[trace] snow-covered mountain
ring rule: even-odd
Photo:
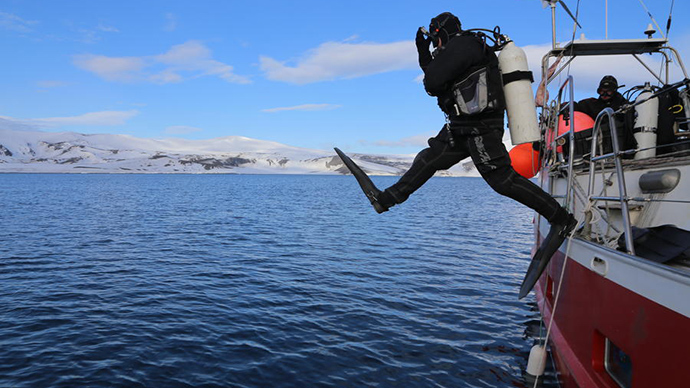
[[[347,170],[334,152],[293,147],[274,142],[234,136],[205,140],[167,139],[149,139],[132,137],[128,135],[61,133],[0,129],[0,173],[16,172],[67,173],[226,173],[249,174],[348,174]],[[350,154],[352,158],[368,173],[374,175],[400,175],[408,169],[414,156]],[[440,174],[450,176],[479,176],[473,164],[468,160]]]

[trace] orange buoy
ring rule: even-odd
[[[517,173],[528,179],[534,177],[539,170],[539,152],[534,150],[531,143],[525,143],[515,146],[510,150],[509,154],[512,166]]]
[[[574,114],[575,132],[579,132],[587,129],[591,129],[594,125],[594,120],[588,115],[582,112],[575,111]],[[564,121],[563,115],[559,115],[558,128],[558,134],[559,136],[569,131],[570,129],[570,123],[574,120],[568,120],[568,122]]]
[[[579,132],[584,130],[591,129],[594,125],[594,120],[588,115],[582,112],[575,111],[574,114],[575,132]],[[574,120],[569,120],[566,122],[563,117],[563,115],[559,115],[558,122],[558,137],[566,133],[570,130],[570,124]],[[553,139],[553,132],[548,132],[547,139],[547,145],[549,148]],[[557,146],[557,152],[562,152],[562,146]]]

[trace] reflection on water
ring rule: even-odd
[[[355,386],[398,387],[526,387],[522,376],[533,337],[539,332],[536,306],[517,300],[517,291],[527,264],[532,235],[530,210],[492,192],[480,178],[434,178],[403,205],[379,216],[369,207],[352,177],[328,176],[142,175],[23,175],[2,175],[0,254],[0,386],[25,387],[115,386],[120,387],[332,387]],[[381,186],[391,185],[395,178],[383,177],[374,179]]]

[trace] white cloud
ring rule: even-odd
[[[77,116],[65,117],[56,117],[50,118],[32,119],[31,121],[39,124],[43,124],[47,126],[81,125],[102,126],[108,126],[121,125],[125,124],[127,120],[135,116],[139,113],[137,110],[130,110],[128,111],[109,111],[91,112]]]
[[[341,105],[327,104],[304,104],[296,106],[288,107],[282,107],[272,108],[261,110],[264,112],[273,113],[283,111],[318,111],[331,110],[336,109],[341,107]]]
[[[119,82],[148,82],[162,84],[181,82],[186,79],[207,76],[216,76],[229,82],[243,84],[252,83],[249,78],[233,73],[233,67],[213,59],[211,51],[199,41],[190,41],[174,46],[165,53],[153,56],[135,57],[111,57],[89,54],[73,56],[73,63],[78,67],[96,74],[105,80]]]
[[[182,134],[186,134],[203,131],[202,130],[202,129],[194,127],[188,126],[170,126],[165,129],[164,132],[168,134],[175,134],[177,135]]]
[[[10,130],[27,131],[32,131],[37,129],[37,125],[32,125],[10,117],[4,116],[0,116],[0,129]]]
[[[183,67],[192,67],[196,66],[197,62],[201,60],[208,60],[211,55],[211,51],[198,41],[189,41],[185,43],[173,46],[169,51],[154,58],[161,63]]]
[[[435,133],[431,132],[428,132],[423,134],[407,137],[396,140],[391,141],[385,140],[381,140],[373,142],[365,141],[363,140],[359,142],[364,145],[371,145],[383,147],[393,147],[397,148],[408,147],[428,147],[428,138],[435,136]]]
[[[121,31],[115,27],[107,25],[105,25],[101,23],[99,23],[98,27],[97,25],[97,30],[104,32],[120,33],[119,32]]]
[[[183,81],[183,77],[171,69],[166,69],[157,74],[152,74],[154,75],[149,76],[148,80],[155,83],[160,84],[177,83]]]
[[[76,25],[71,22],[65,22],[66,26],[68,26],[77,36],[73,39],[79,42],[89,44],[93,44],[99,42],[102,38],[102,33],[119,33],[120,31],[115,27],[101,23],[100,23],[95,27],[84,27]]]
[[[130,110],[128,111],[109,111],[91,112],[77,116],[63,117],[40,118],[34,119],[20,119],[4,116],[0,116],[0,125],[15,126],[27,130],[48,127],[73,126],[105,126],[124,125],[126,121],[140,113],[136,110]]]
[[[168,32],[172,32],[176,30],[177,26],[177,19],[175,15],[171,13],[166,13],[165,15],[166,23],[164,27],[163,28],[164,31]]]
[[[182,71],[198,73],[196,77],[207,75],[217,76],[229,82],[242,84],[251,83],[248,78],[234,74],[233,67],[212,59],[212,54],[210,50],[199,41],[188,41],[186,43],[174,46],[167,52],[154,57],[155,62],[168,66],[163,72],[172,75]],[[180,80],[183,77],[179,76]]]
[[[33,32],[33,26],[39,23],[36,21],[26,20],[16,15],[4,12],[0,12],[0,28],[8,30],[23,33]]]
[[[143,58],[135,57],[109,57],[101,55],[84,54],[82,55],[77,55],[73,57],[73,63],[80,68],[94,73],[106,80],[111,81],[116,81],[129,82],[141,79],[141,71],[147,66],[146,62]]]
[[[417,67],[417,54],[413,41],[401,41],[387,44],[373,43],[365,43],[327,42],[310,51],[292,66],[272,58],[265,56],[260,56],[260,66],[268,79],[297,84],[304,84],[322,81],[357,77],[403,69],[412,69]]]

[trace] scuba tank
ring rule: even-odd
[[[503,80],[503,87],[508,120],[508,126],[510,131],[512,144],[516,145],[540,140],[540,133],[537,122],[536,108],[531,83],[533,79],[527,63],[527,57],[523,50],[510,41],[503,48],[498,56],[499,67]]]
[[[690,123],[690,90],[687,85],[686,88],[681,91],[680,90],[679,97],[681,101],[681,109],[683,110],[685,118],[684,120],[686,123]]]
[[[472,33],[484,41],[485,46],[494,51],[500,51],[497,57],[498,61],[498,70],[501,75],[502,82],[491,82],[488,71],[490,64],[476,69],[464,79],[454,84],[452,89],[455,98],[455,108],[458,115],[462,114],[469,115],[480,113],[487,109],[494,109],[500,105],[505,105],[512,144],[517,145],[539,141],[541,136],[537,121],[536,107],[531,84],[534,80],[532,73],[529,69],[525,52],[514,44],[507,36],[500,33],[500,29],[497,25],[493,30],[477,29],[466,30],[462,33]],[[493,46],[486,45],[487,38],[494,42]],[[502,93],[502,98],[496,97]],[[490,36],[483,32],[488,32]]]
[[[637,141],[639,151],[635,154],[634,159],[644,159],[656,156],[656,151],[657,139],[657,129],[658,121],[659,101],[657,97],[646,100],[653,95],[653,91],[649,83],[646,83],[642,92],[638,96],[634,102],[648,100],[635,106],[636,117],[635,120],[635,126],[633,130],[635,140]]]

